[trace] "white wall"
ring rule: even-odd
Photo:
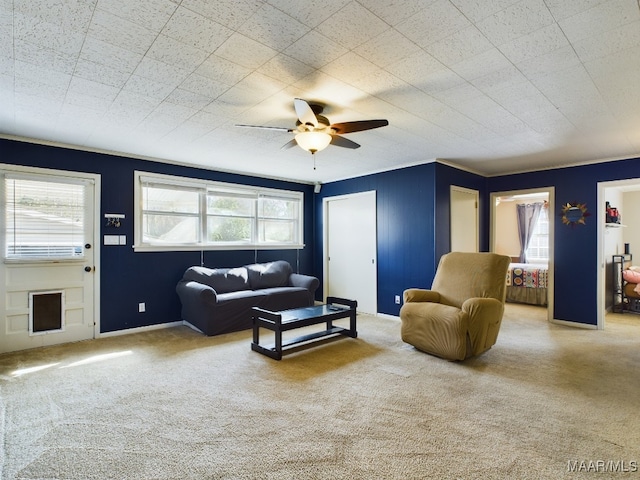
[[[605,308],[610,309],[613,303],[613,295],[612,297],[614,277],[612,262],[612,255],[624,253],[624,244],[625,240],[623,238],[626,228],[609,227],[605,227],[603,243],[605,266]],[[613,188],[607,188],[604,193],[605,195],[605,201],[609,202],[611,207],[617,208],[622,216],[624,222],[624,214],[625,210],[623,202],[623,195],[620,190]]]
[[[625,241],[623,237],[627,228],[605,228],[604,249],[605,258],[607,258],[607,263],[611,262],[610,257],[615,254],[620,254],[624,252],[624,245]],[[605,190],[605,201],[609,202],[611,207],[614,207],[618,209],[622,216],[622,221],[624,224],[625,216],[625,211],[622,192],[613,188]],[[638,245],[640,254],[640,242]]]
[[[501,201],[496,207],[495,211],[496,217],[496,226],[495,253],[506,255],[512,257],[518,257],[520,253],[520,248],[517,223],[516,201]]]
[[[622,195],[622,200],[624,207],[620,207],[621,221],[627,227],[620,229],[622,232],[622,243],[630,243],[630,251],[634,257],[632,263],[635,265],[640,265],[640,214],[638,214],[636,208],[640,208],[640,192],[627,192]]]

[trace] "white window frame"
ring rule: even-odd
[[[304,192],[265,188],[239,184],[234,184],[184,177],[159,174],[141,171],[134,171],[134,242],[133,247],[135,252],[164,251],[238,250],[297,249],[304,248],[303,236],[304,226]],[[198,191],[201,196],[199,219],[200,234],[197,242],[185,244],[157,243],[145,242],[143,238],[143,184],[149,183],[174,188],[178,187]],[[215,243],[204,241],[207,217],[206,206],[206,193],[217,191],[224,193],[231,193],[246,197],[250,197],[256,201],[252,221],[252,237],[250,242],[243,242]],[[296,231],[296,239],[290,243],[276,243],[260,242],[258,238],[258,221],[260,220],[258,210],[258,199],[267,196],[295,201],[299,204]]]
[[[538,219],[534,228],[534,232],[531,240],[536,239],[536,243],[538,243],[538,238],[546,237],[547,243],[547,253],[549,250],[549,217],[548,204],[545,204],[542,209],[540,216]],[[527,258],[530,263],[547,263],[549,260],[548,256],[546,257],[540,257],[534,256],[529,253],[532,248],[531,245],[527,251]],[[546,224],[546,234],[541,234],[537,232],[543,224]],[[545,218],[542,218],[544,214]],[[538,250],[538,247],[535,248]]]

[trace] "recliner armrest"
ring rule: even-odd
[[[470,342],[471,351],[467,351],[467,356],[476,355],[483,352],[492,346],[496,342],[504,310],[504,304],[498,300],[493,298],[472,298],[465,301],[462,306],[463,312],[467,313],[468,319],[468,335]]]
[[[418,302],[425,302],[440,303],[440,295],[438,292],[431,290],[414,288],[410,288],[403,292],[403,303]]]
[[[463,312],[467,313],[471,320],[480,316],[484,318],[495,318],[495,321],[490,323],[494,323],[501,320],[504,307],[503,303],[493,298],[476,297],[467,299],[462,305],[461,308]]]

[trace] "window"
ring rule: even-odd
[[[206,195],[207,202],[206,243],[220,243],[244,245],[251,245],[255,236],[254,232],[255,206],[255,196],[219,191],[209,191]]]
[[[545,201],[543,208],[541,209],[539,217],[530,240],[526,255],[529,262],[533,263],[538,262],[548,262],[549,254],[549,230],[548,205]]]
[[[290,199],[280,198],[273,196],[261,196],[258,201],[258,237],[260,242],[265,243],[271,243],[275,244],[292,242],[299,227],[298,223],[298,219],[300,215],[300,202]]]
[[[151,184],[147,184],[142,189],[143,228],[143,243],[156,244],[190,244],[199,243],[200,193],[195,190],[182,189],[177,187]]]
[[[13,260],[83,259],[84,254],[85,222],[85,185],[80,181],[32,176],[8,175],[4,177],[5,230],[4,259]]]
[[[302,211],[303,193],[231,184],[135,172],[136,194],[140,208],[136,215],[136,250],[243,249],[252,248],[302,248]]]

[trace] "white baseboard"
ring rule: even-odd
[[[96,338],[108,337],[117,336],[148,331],[184,325],[186,323],[182,321],[177,321],[175,322],[165,323],[147,326],[142,327],[138,327],[115,331],[112,332],[100,333]]]
[[[599,326],[595,325],[585,324],[577,322],[568,321],[562,320],[553,319],[549,322],[551,323],[559,325],[566,326],[574,328],[589,329],[597,330]]]
[[[188,327],[201,334],[206,335],[205,333],[198,328],[192,324],[186,321],[183,321],[183,324]]]
[[[178,321],[141,327],[137,327],[115,331],[109,332],[101,333],[95,338],[112,337],[136,333],[180,326],[184,325],[200,333],[204,333],[193,325],[188,322],[182,320]],[[397,316],[380,313],[371,316],[373,316],[399,322],[400,318]],[[563,322],[572,325],[574,322]],[[316,302],[316,305],[323,305],[319,302]],[[371,315],[370,313],[365,315]]]

